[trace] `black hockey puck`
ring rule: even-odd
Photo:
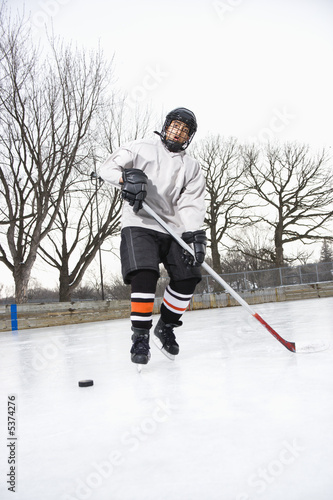
[[[93,386],[94,383],[93,380],[82,380],[78,382],[79,387],[86,387]]]

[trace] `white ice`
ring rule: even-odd
[[[286,349],[242,307],[185,312],[183,328],[175,329],[181,352],[174,362],[170,361],[151,343],[152,359],[140,374],[130,360],[130,327],[128,319],[0,334],[0,498],[20,500],[253,500],[331,500],[333,496],[333,348],[314,354],[293,354]],[[310,300],[259,305],[253,307],[282,337],[295,342],[333,341],[333,297]],[[8,491],[7,479],[9,450],[7,436],[7,399],[13,393],[16,397],[16,493]],[[94,387],[78,388],[78,380],[94,379]]]

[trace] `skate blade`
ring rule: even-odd
[[[159,339],[155,336],[154,335],[153,340],[157,348],[169,359],[173,361],[175,360],[175,355],[173,355],[166,351],[163,347],[163,345]]]
[[[135,363],[135,368],[138,373],[141,373],[143,369],[143,367],[147,367],[147,364],[137,363]]]
[[[142,363],[138,362],[139,361],[135,362],[136,361],[132,360],[132,363],[134,363],[138,372],[141,373],[142,369],[143,366],[147,366],[151,358],[151,353],[149,352],[147,361]]]

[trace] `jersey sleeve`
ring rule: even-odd
[[[122,168],[133,168],[133,154],[129,147],[123,147],[118,149],[103,163],[99,169],[99,176],[105,181],[110,183],[114,185],[119,185],[119,180],[122,174]]]

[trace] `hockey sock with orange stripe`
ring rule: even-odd
[[[161,317],[163,322],[167,324],[176,324],[179,320],[187,308],[192,297],[198,280],[196,278],[177,282],[171,281],[165,290],[163,300],[161,307]]]
[[[150,329],[152,325],[152,317],[156,286],[158,278],[158,275],[155,271],[144,270],[136,272],[131,281],[131,321],[133,328]]]

